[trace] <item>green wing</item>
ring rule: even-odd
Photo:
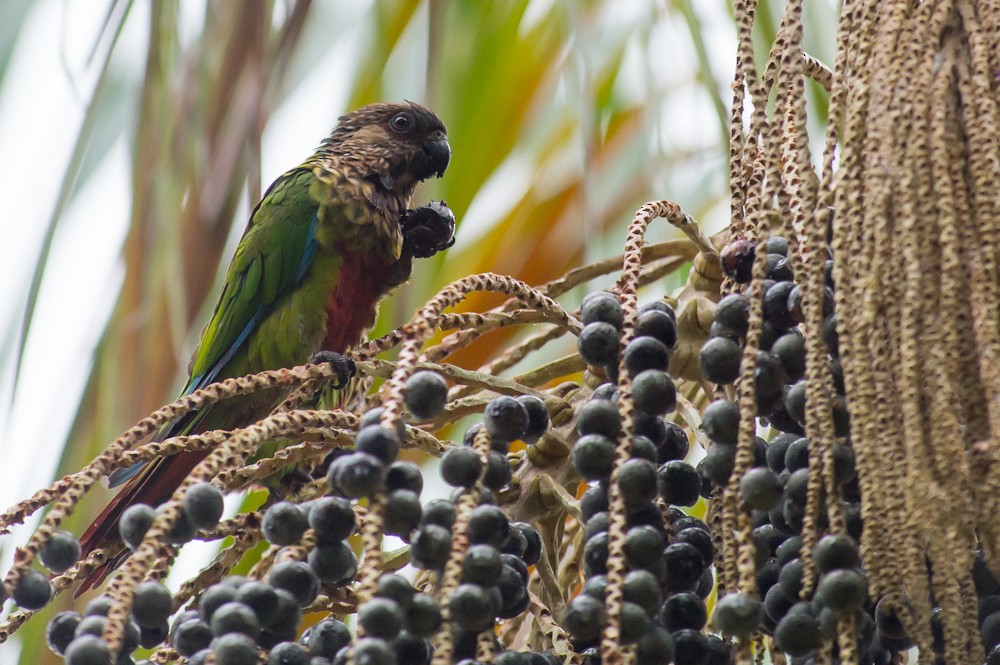
[[[227,273],[225,285],[212,318],[204,332],[190,370],[191,377],[185,389],[186,394],[225,377],[220,374],[234,354],[245,345],[258,325],[272,310],[279,299],[290,291],[304,276],[314,257],[318,204],[309,194],[309,187],[315,177],[311,167],[303,166],[285,173],[271,185],[254,211]]]

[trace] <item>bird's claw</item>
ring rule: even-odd
[[[326,363],[331,365],[337,374],[337,381],[331,386],[336,390],[344,388],[348,383],[357,373],[357,368],[354,360],[337,352],[329,351],[320,351],[311,358],[311,363],[316,364],[322,364]]]
[[[444,201],[431,203],[405,212],[400,219],[404,237],[404,251],[417,258],[427,258],[454,245],[455,241],[455,217]]]

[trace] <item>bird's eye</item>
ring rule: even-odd
[[[407,112],[400,112],[392,117],[389,122],[389,126],[396,132],[404,133],[412,130],[415,124],[414,116]]]

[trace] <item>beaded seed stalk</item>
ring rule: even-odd
[[[71,665],[129,663],[141,656],[153,663],[427,665],[662,664],[666,663],[1000,663],[1000,462],[1000,5],[997,0],[844,0],[838,25],[836,60],[828,67],[804,51],[803,0],[789,0],[766,61],[758,68],[752,40],[756,2],[735,0],[737,48],[730,130],[730,224],[712,239],[674,202],[656,200],[641,207],[628,227],[622,255],[586,265],[540,287],[492,273],[467,276],[447,286],[401,327],[352,351],[358,397],[333,410],[316,408],[316,397],[341,378],[336,368],[321,362],[216,383],[153,412],[111,443],[92,463],[0,513],[0,534],[45,510],[35,534],[17,548],[2,590],[16,605],[0,622],[0,641],[6,640],[49,602],[128,549],[126,561],[82,614],[64,611],[49,620],[48,645]],[[104,475],[139,462],[192,450],[211,450],[166,503],[122,519],[122,541],[78,560],[79,544],[59,527]],[[288,395],[269,416],[238,429],[145,442],[165,424],[214,402],[262,390]],[[185,541],[226,541],[210,563],[171,594],[162,584]],[[477,369],[449,364],[452,353],[514,325],[531,327]],[[256,487],[284,472],[287,481],[258,509],[220,521],[222,494]],[[807,129],[818,123],[806,101],[807,78],[825,89],[829,102],[822,147],[814,152]],[[640,289],[690,265],[686,284],[669,296],[640,303]],[[435,457],[451,498],[424,499],[421,463]],[[487,312],[449,312],[480,290],[504,294],[507,302]],[[685,238],[649,245],[645,231],[664,220]],[[616,273],[614,286],[568,303],[575,288]],[[289,441],[270,456],[256,456],[264,442]],[[402,546],[387,550],[386,535],[402,539]]]

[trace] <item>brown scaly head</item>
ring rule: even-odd
[[[313,193],[320,202],[339,198],[345,205],[348,218],[357,225],[373,222],[380,233],[392,237],[392,244],[398,245],[400,216],[409,208],[416,184],[433,176],[441,177],[449,164],[451,152],[443,122],[430,109],[412,102],[371,104],[345,115],[311,160],[321,188]],[[374,210],[377,219],[371,219]]]

